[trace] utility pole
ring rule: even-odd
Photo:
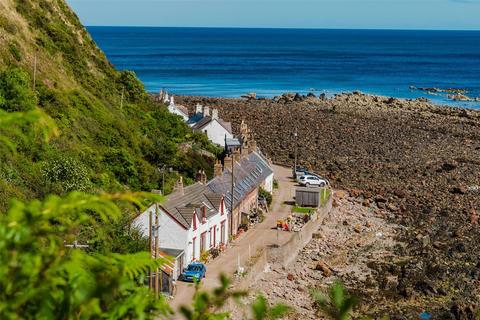
[[[159,251],[159,233],[158,226],[159,228],[158,209],[158,204],[156,204],[155,207],[155,259],[158,259]],[[155,295],[158,300],[159,294],[159,270],[157,267],[156,271],[155,282]]]
[[[230,219],[230,223],[229,221],[230,227],[230,236],[233,236],[233,227],[234,201],[234,188],[235,184],[234,179],[234,169],[235,159],[233,155],[234,154],[231,155],[232,159],[232,166],[231,173],[232,177],[231,188],[231,202]]]
[[[295,145],[294,158],[294,171],[293,176],[295,180],[296,178],[297,161],[297,157],[298,141],[298,134],[297,127],[295,127],[294,137],[295,141]]]
[[[34,61],[33,84],[33,91],[36,92],[36,82],[37,66],[37,49],[35,49],[34,57]]]
[[[150,257],[151,257],[153,249],[152,240],[152,214],[149,210],[149,251]],[[151,269],[150,273],[149,282],[149,289],[153,289],[153,273]]]

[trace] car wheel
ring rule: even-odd
[[[306,187],[310,187],[310,183],[306,183]]]

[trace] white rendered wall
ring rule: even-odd
[[[200,222],[197,218],[197,229],[193,231],[193,226],[188,232],[188,245],[185,251],[185,263],[187,264],[193,261],[198,261],[201,255],[200,248],[201,234],[206,231],[206,245],[205,250],[207,251],[215,247],[219,246],[222,241],[225,245],[228,241],[228,214],[223,201],[224,210],[224,214],[223,215],[219,212],[213,216],[211,216],[203,225],[201,222],[201,216],[200,218]],[[224,239],[221,239],[221,222],[225,220],[225,232]],[[195,256],[193,256],[193,238],[196,237],[195,246]],[[216,230],[216,235],[215,242],[213,241],[214,233],[213,226]],[[212,229],[210,234],[210,228]],[[209,238],[212,237],[212,240]]]
[[[166,248],[183,250],[186,248],[188,231],[185,229],[159,207],[159,240],[161,248]],[[152,214],[152,225],[155,225],[155,205],[154,204],[134,220],[133,225],[138,227],[144,237],[148,237],[149,233],[148,226],[149,228],[149,214]]]
[[[273,173],[267,177],[264,182],[263,187],[265,190],[271,193],[273,192],[273,187],[274,175]]]
[[[168,108],[169,112],[176,115],[181,116],[183,118],[185,122],[188,121],[188,116],[186,115],[175,107],[176,106],[169,105]]]
[[[233,138],[233,135],[226,130],[217,120],[213,120],[208,124],[204,127],[202,128],[202,132],[206,133],[209,139],[209,140],[218,145],[223,146],[224,146],[225,142],[225,134],[229,139]]]

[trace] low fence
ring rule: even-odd
[[[296,232],[292,232],[291,238],[285,243],[279,246],[271,246],[264,248],[256,253],[245,267],[245,273],[236,283],[236,287],[240,289],[247,289],[249,285],[255,282],[261,277],[263,273],[269,270],[271,265],[287,267],[293,262],[295,261],[300,251],[311,241],[313,233],[315,233],[320,227],[325,216],[329,214],[332,208],[332,202],[331,191],[323,206],[319,208],[316,213],[312,215],[312,219],[304,225],[300,231]]]
[[[267,259],[269,263],[280,265],[286,267],[291,263],[296,260],[298,254],[312,238],[312,234],[318,230],[324,218],[330,211],[332,207],[332,197],[329,197],[324,206],[320,207],[314,215],[313,213],[311,220],[305,224],[299,232],[294,232],[289,241],[282,245],[277,247],[272,246],[267,248]]]

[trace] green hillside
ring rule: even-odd
[[[205,158],[193,150],[205,149],[215,152],[204,136],[194,134],[179,118],[168,113],[166,107],[153,103],[133,73],[115,70],[64,0],[0,0],[0,107],[8,112],[29,110],[38,106],[54,119],[61,133],[47,145],[18,142],[17,153],[0,152],[0,210],[7,208],[9,198],[40,198],[50,193],[62,194],[72,190],[95,192],[100,190],[111,191],[128,189],[137,190],[161,189],[162,175],[158,167],[171,167],[190,179],[198,169],[203,168],[211,175],[212,159]],[[166,181],[166,191],[170,190],[176,178],[174,173],[168,173]],[[193,148],[179,148],[179,144],[185,144]]]

